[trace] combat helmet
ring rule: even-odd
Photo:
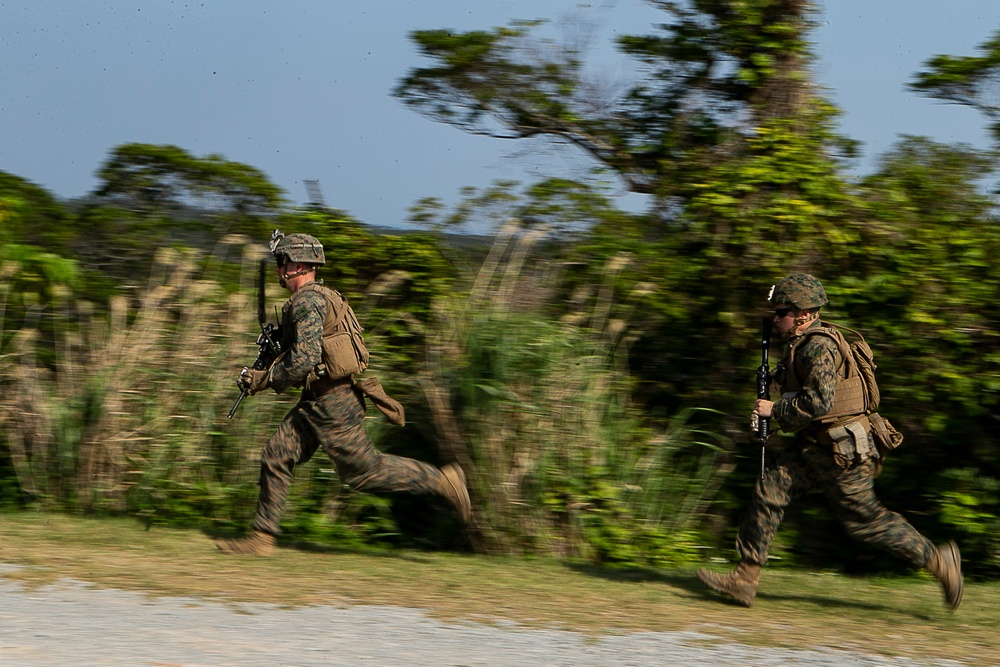
[[[827,295],[820,281],[812,275],[803,273],[795,273],[782,279],[772,286],[768,299],[771,304],[788,303],[802,310],[820,307],[828,303]]]
[[[296,262],[308,264],[325,265],[325,256],[322,244],[314,236],[298,233],[286,235],[275,228],[270,241],[269,247],[272,254],[277,258],[284,257],[286,261]]]

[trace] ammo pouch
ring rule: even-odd
[[[386,417],[390,423],[400,426],[405,426],[405,416],[403,406],[397,401],[388,396],[381,385],[377,377],[369,377],[354,381],[354,386],[363,394],[369,398],[372,402]]]
[[[368,355],[363,343],[360,339],[360,335],[350,331],[340,331],[324,337],[322,342],[325,371],[331,378],[341,378],[359,373],[364,370],[367,365]]]
[[[346,299],[337,293],[332,293],[341,299],[339,304],[327,294],[334,317],[329,317],[324,323],[322,346],[323,364],[329,377],[338,378],[350,376],[360,373],[368,367],[369,355],[362,336],[362,328]]]
[[[873,427],[868,416],[862,415],[853,419],[830,426],[818,431],[810,438],[831,451],[836,462],[843,468],[848,468],[856,461],[860,463],[872,458],[879,458],[879,452],[872,445],[869,434]]]
[[[875,442],[879,452],[880,457],[883,458],[898,447],[903,442],[903,435],[891,425],[889,421],[877,413],[872,413],[868,417],[871,423]]]

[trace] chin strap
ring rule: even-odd
[[[295,272],[286,274],[278,279],[281,287],[285,288],[287,287],[286,283],[288,279],[290,279],[315,271],[315,267],[307,266]]]
[[[802,326],[806,324],[810,324],[815,320],[819,319],[819,313],[817,312],[809,313],[807,312],[799,316],[794,319],[794,328],[797,329]]]

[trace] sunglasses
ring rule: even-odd
[[[793,309],[793,307],[787,307],[783,308],[775,308],[774,314],[778,319],[783,318],[787,316]]]

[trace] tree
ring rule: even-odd
[[[585,248],[589,266],[600,266],[611,256],[626,251],[638,262],[634,276],[645,294],[635,351],[640,373],[667,394],[684,395],[696,389],[711,406],[728,407],[727,375],[750,359],[742,340],[753,340],[757,308],[763,304],[762,289],[788,271],[832,272],[831,259],[847,265],[846,245],[860,242],[865,231],[859,206],[839,172],[839,160],[852,146],[832,129],[838,111],[818,95],[807,71],[812,59],[807,38],[812,22],[812,4],[804,0],[696,0],[652,2],[669,17],[653,34],[618,38],[618,48],[638,62],[638,81],[617,99],[597,99],[585,73],[584,53],[574,47],[531,38],[537,23],[517,23],[507,28],[461,33],[438,30],[414,32],[412,38],[435,65],[411,71],[396,87],[396,95],[418,111],[471,132],[509,138],[546,137],[578,146],[600,167],[618,175],[631,191],[653,195],[653,205],[641,223],[623,235],[620,218],[597,223]],[[716,357],[694,366],[676,360],[705,355],[709,349]],[[688,331],[691,309],[699,313],[697,330]]]
[[[164,211],[186,205],[200,205],[212,210],[219,210],[247,216],[261,216],[275,213],[284,203],[281,189],[270,182],[262,172],[252,166],[226,160],[222,156],[214,154],[199,158],[176,146],[131,143],[116,147],[98,171],[102,184],[94,193],[99,197],[137,208],[144,212]]]
[[[69,229],[68,223],[70,216],[66,208],[44,189],[20,177],[0,171],[0,243],[29,243],[55,249],[61,246],[66,240]]]
[[[776,119],[798,118],[813,107],[814,94],[805,69],[811,58],[805,36],[810,24],[811,3],[804,0],[702,0],[685,3],[666,0],[651,2],[673,18],[657,34],[620,37],[618,48],[638,61],[642,78],[618,99],[601,98],[597,85],[586,79],[583,54],[578,48],[530,38],[540,22],[520,22],[490,31],[453,32],[446,30],[416,31],[411,36],[422,54],[436,61],[434,66],[412,70],[399,83],[394,93],[418,112],[476,134],[515,139],[543,136],[579,147],[593,159],[617,173],[632,191],[657,195],[665,206],[694,171],[742,148],[739,139],[754,135],[755,129]]]
[[[916,74],[909,85],[910,89],[922,94],[945,101],[972,107],[983,113],[991,122],[990,128],[995,138],[1000,142],[1000,97],[998,85],[1000,81],[1000,31],[996,31],[992,37],[978,47],[982,55],[976,56],[962,56],[938,55],[925,62],[926,69]]]
[[[998,453],[987,434],[995,427],[997,385],[995,323],[998,276],[987,258],[998,250],[993,201],[974,186],[993,167],[988,155],[911,138],[886,157],[878,173],[858,184],[842,174],[842,161],[853,154],[854,144],[836,133],[837,109],[820,95],[810,76],[813,5],[805,0],[653,0],[669,18],[651,34],[619,37],[618,48],[638,62],[636,82],[617,98],[595,98],[581,50],[532,37],[537,23],[520,23],[486,32],[421,31],[411,37],[434,65],[410,71],[395,93],[420,113],[471,132],[515,139],[542,137],[577,146],[602,169],[617,174],[628,189],[653,196],[646,215],[595,219],[588,235],[568,252],[578,287],[601,284],[597,268],[618,254],[631,258],[616,284],[620,317],[629,321],[630,367],[649,415],[668,416],[684,406],[715,407],[730,413],[725,423],[734,440],[745,439],[745,415],[751,400],[759,318],[764,312],[767,285],[789,272],[804,271],[821,276],[831,296],[831,319],[866,329],[889,375],[884,376],[886,401],[905,395],[914,415],[902,419],[909,445],[922,451],[905,470],[912,482],[903,508],[933,512],[937,500],[920,498],[932,485],[934,472],[918,465],[931,460],[946,469],[955,450],[992,472]],[[971,85],[945,89],[941,79],[925,78],[926,90],[960,92],[990,114],[997,110],[987,96],[1000,59],[1000,36],[985,58],[946,68],[952,60],[935,61],[943,73]],[[753,481],[737,474],[738,485]]]

